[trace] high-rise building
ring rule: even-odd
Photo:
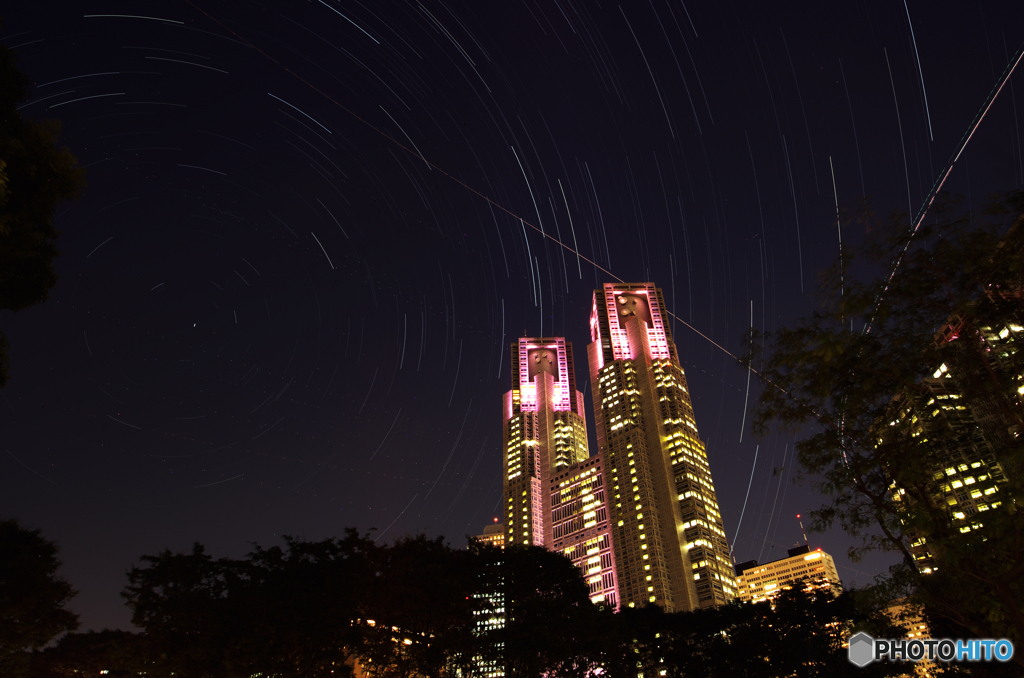
[[[497,554],[483,555],[478,573],[477,590],[472,595],[474,604],[473,617],[473,635],[485,642],[479,654],[474,655],[471,660],[476,669],[475,675],[485,678],[502,678],[506,675],[504,655],[504,645],[500,636],[507,622],[505,580],[503,576],[503,555]],[[484,537],[476,539],[503,548],[500,543],[486,538],[494,534],[494,529],[501,525],[493,525],[485,528]]]
[[[546,545],[551,526],[545,510],[548,479],[552,471],[586,459],[588,454],[582,394],[576,390],[571,346],[564,338],[521,338],[512,347],[512,390],[504,395],[504,472],[506,544]]]
[[[799,583],[808,591],[830,590],[838,594],[843,589],[832,557],[820,549],[810,551],[808,545],[789,549],[786,558],[759,565],[755,559],[736,566],[738,597],[745,602],[760,602],[774,598],[784,590],[792,588]]]
[[[1005,439],[1019,436],[1015,423],[998,405],[994,387],[989,398],[967,397],[976,376],[963,366],[966,360],[956,354],[966,351],[960,338],[965,334],[964,322],[954,316],[937,334],[935,340],[949,360],[939,365],[932,375],[923,379],[915,391],[902,394],[895,400],[902,405],[904,415],[912,418],[912,435],[924,444],[930,442],[935,495],[941,494],[940,506],[946,506],[962,533],[983,528],[983,513],[1001,506],[1003,497],[1000,491],[1007,482],[1006,470],[998,459],[997,450],[1006,446]],[[1006,356],[1024,336],[1024,327],[1008,322],[1003,327],[984,325],[977,328],[975,342],[985,347],[989,356],[988,373],[1007,388],[1024,390],[1023,381],[1002,356]],[[924,573],[930,573],[935,565],[927,535],[920,535],[910,546],[918,567]],[[893,486],[894,501],[906,503],[905,489]]]
[[[1021,463],[1024,436],[1024,368],[1019,347],[1024,340],[1024,316],[1021,312],[1024,281],[1019,265],[1024,245],[1024,216],[1019,216],[987,259],[982,261],[980,293],[943,321],[932,337],[932,346],[922,349],[934,370],[912,387],[905,387],[893,397],[888,413],[875,422],[874,432],[880,445],[890,446],[899,454],[913,455],[932,474],[930,483],[902,473],[899,465],[889,468],[893,478],[890,488],[892,500],[918,524],[906,530],[911,539],[910,548],[919,571],[926,574],[937,570],[942,541],[949,539],[949,527],[961,534],[990,530],[1004,501],[1013,501],[1007,489],[1020,482],[1024,468]],[[959,290],[956,283],[945,282],[944,290]],[[978,286],[977,268],[970,286]],[[985,535],[978,544],[991,539]]]
[[[563,338],[520,338],[512,347],[512,390],[504,395],[504,503],[506,544],[539,545],[565,554],[582,570],[588,584],[592,601],[617,606],[616,584],[603,461],[589,456],[583,398],[576,388],[571,344]]]
[[[730,553],[703,442],[699,438],[687,384],[669,329],[662,292],[651,283],[608,284],[594,293],[590,325],[592,341],[588,353],[600,458],[603,463],[620,605],[657,604],[670,612],[722,605],[737,595]]]

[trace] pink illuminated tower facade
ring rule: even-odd
[[[503,419],[505,544],[524,544],[541,546],[564,553],[581,569],[589,584],[591,600],[617,606],[617,588],[603,462],[597,457],[590,459],[582,394],[576,389],[571,344],[561,337],[523,337],[512,345],[512,390],[504,395]]]
[[[599,453],[605,474],[620,605],[637,606],[654,603],[671,612],[722,605],[737,596],[726,536],[703,442],[699,438],[686,380],[665,317],[666,313],[662,292],[651,283],[613,284],[595,290],[590,323],[592,341],[588,353]]]

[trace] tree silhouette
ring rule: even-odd
[[[108,678],[133,678],[146,673],[148,668],[145,659],[144,636],[126,631],[108,630],[66,634],[54,645],[34,654],[28,678],[79,678],[83,675],[104,676]]]
[[[17,68],[15,54],[4,46],[0,46],[0,310],[18,311],[45,301],[58,276],[54,269],[54,260],[58,254],[56,240],[59,234],[53,224],[54,210],[60,202],[78,196],[85,187],[85,173],[69,150],[58,146],[60,123],[55,120],[36,121],[23,119],[15,106],[28,97],[29,81]],[[8,340],[0,330],[0,388],[4,387],[9,376]]]
[[[190,553],[177,554],[165,551],[156,556],[144,556],[140,559],[149,567],[133,567],[127,573],[129,585],[122,594],[133,611],[132,623],[144,630],[151,676],[178,675],[187,678],[205,678],[224,675],[226,651],[241,630],[233,626],[228,603],[229,585],[241,581],[240,562],[225,559],[215,560],[207,554],[201,544],[196,543]]]
[[[823,274],[820,311],[770,336],[751,335],[752,363],[767,381],[755,410],[754,430],[762,435],[777,424],[801,436],[796,449],[805,477],[827,500],[813,515],[815,529],[822,530],[837,522],[846,532],[864,539],[851,555],[879,549],[901,557],[886,583],[895,598],[909,593],[974,636],[1024,640],[1024,464],[1023,352],[1017,347],[1024,338],[1024,261],[1023,193],[998,197],[983,214],[965,214],[954,199],[941,202],[913,238],[898,214],[886,223],[865,212],[855,219],[869,228],[864,244]],[[945,475],[969,464],[982,470],[970,471],[984,483],[957,496],[948,490]],[[957,507],[957,503],[987,491],[982,513]],[[918,569],[921,547],[931,553],[927,573]],[[950,394],[935,396],[935,382],[948,383]]]
[[[58,545],[42,537],[40,530],[29,530],[13,520],[0,521],[0,676],[21,676],[28,670],[30,655],[28,650],[41,648],[61,633],[78,628],[78,616],[64,607],[76,593],[68,583],[56,575],[61,563],[57,558]]]
[[[880,662],[861,669],[849,663],[843,644],[854,630],[865,630],[877,637],[900,637],[905,631],[861,610],[853,595],[786,591],[772,604],[734,604],[716,609],[667,614],[657,606],[614,611],[591,603],[583,576],[567,557],[538,547],[512,546],[505,549],[474,543],[466,550],[455,550],[442,540],[413,535],[381,547],[350,529],[345,538],[310,542],[286,536],[284,547],[256,548],[244,560],[214,559],[197,543],[189,553],[166,552],[142,558],[144,566],[131,569],[125,595],[143,635],[75,634],[44,653],[42,665],[57,671],[31,678],[60,678],[71,670],[90,671],[100,665],[90,648],[113,668],[157,678],[250,678],[257,675],[327,678],[350,675],[356,662],[362,675],[378,678],[487,677],[496,668],[512,677],[591,678],[683,677],[880,676],[904,673],[904,665]],[[125,648],[132,648],[135,664],[125,661]]]

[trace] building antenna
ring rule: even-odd
[[[800,525],[801,531],[805,545],[809,545],[805,530],[803,524],[802,526],[801,514],[797,514],[798,524]]]

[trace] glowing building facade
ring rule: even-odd
[[[590,324],[592,341],[588,353],[600,458],[603,464],[620,605],[658,604],[669,612],[721,605],[736,597],[736,587],[727,542],[703,442],[699,439],[686,379],[666,322],[662,292],[651,283],[606,284],[594,293]]]
[[[588,583],[592,601],[617,605],[616,582],[602,460],[589,457],[582,393],[576,390],[571,344],[563,338],[521,338],[513,345],[512,388],[504,397],[504,483],[505,543],[536,545],[563,552],[583,571]]]
[[[581,569],[588,586],[591,600],[617,609],[618,597],[613,546],[602,460],[597,456],[554,471],[549,481],[551,540],[545,545],[551,550],[563,553]]]
[[[497,547],[503,549],[505,542],[505,527],[495,519],[494,524],[485,526],[482,534],[473,537],[476,541],[489,544]]]
[[[488,559],[479,574],[479,590],[472,596],[475,604],[473,612],[473,635],[482,638],[491,638],[490,651],[482,655],[477,655],[472,658],[472,662],[476,669],[475,675],[484,678],[502,678],[506,675],[504,656],[504,645],[499,635],[505,627],[507,619],[505,605],[506,601],[502,572],[502,561],[500,557]],[[490,533],[485,529],[485,535]]]
[[[916,392],[903,394],[899,398],[904,407],[903,415],[912,417],[912,436],[931,446],[934,494],[941,495],[938,506],[946,506],[961,534],[984,527],[984,512],[1001,507],[1008,473],[1013,474],[1013,468],[1003,468],[997,451],[1011,449],[1020,435],[1016,422],[1005,414],[994,394],[986,398],[967,396],[975,376],[964,368],[965,359],[956,357],[956,351],[964,351],[962,339],[965,333],[964,323],[954,316],[935,337],[936,344],[951,353],[949,363],[942,363],[931,376],[922,380]],[[1006,358],[1016,353],[1016,343],[1024,339],[1024,327],[1012,323],[1001,327],[981,326],[976,329],[975,345],[985,346],[988,362],[988,372],[1006,387],[1018,393],[1007,399],[1019,413],[1024,402],[1024,378]],[[923,573],[930,573],[935,565],[927,538],[922,534],[910,547],[919,568]],[[907,502],[906,491],[893,484],[892,497],[895,502]]]
[[[836,594],[841,593],[842,585],[833,558],[820,549],[811,552],[807,545],[788,550],[786,558],[759,565],[756,560],[736,565],[738,589],[738,596],[745,602],[760,602],[777,597],[783,590],[792,589],[794,585],[801,585],[807,592],[829,590]]]
[[[548,479],[552,471],[586,459],[588,455],[582,395],[576,389],[570,344],[563,338],[522,338],[513,345],[512,390],[504,395],[504,482],[506,543],[545,545],[552,526],[545,510]]]
[[[1015,502],[1006,485],[1016,485],[1024,472],[1022,449],[1024,442],[1024,353],[1019,349],[1024,339],[1024,315],[1020,301],[1024,298],[1024,277],[1019,266],[1020,254],[1024,249],[1024,216],[1019,216],[998,245],[988,263],[992,265],[983,295],[948,317],[933,337],[933,373],[895,396],[891,415],[875,423],[879,443],[919,444],[918,457],[931,466],[931,482],[924,485],[926,496],[911,486],[900,486],[895,479],[889,489],[895,505],[907,511],[916,510],[939,521],[938,535],[942,534],[941,520],[947,517],[961,534],[982,531],[1005,501]],[[928,541],[930,534],[911,529],[911,551],[921,573],[936,571],[936,543]]]

